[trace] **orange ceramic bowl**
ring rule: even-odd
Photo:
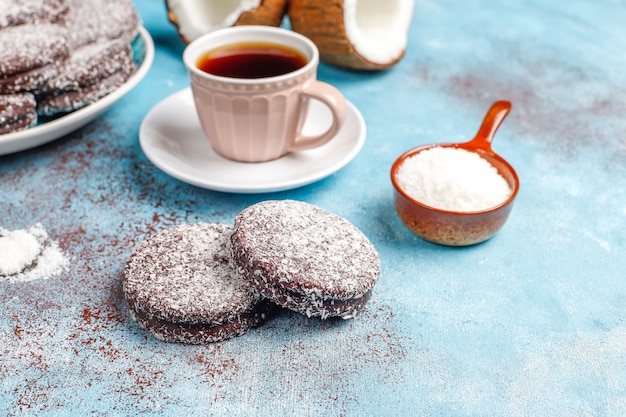
[[[480,131],[472,141],[458,144],[436,144],[421,146],[410,150],[401,155],[391,167],[391,180],[394,187],[394,200],[395,208],[400,219],[410,230],[423,239],[434,243],[451,246],[467,246],[482,242],[492,237],[505,223],[512,209],[514,200],[519,190],[519,179],[513,167],[505,160],[491,150],[490,144],[499,124],[504,118],[510,109],[510,102],[496,102],[485,119]],[[464,212],[448,211],[428,206],[412,198],[401,188],[397,180],[397,171],[406,159],[420,152],[434,147],[447,147],[458,148],[477,153],[491,164],[508,183],[512,191],[511,195],[502,203],[494,207],[482,211]]]

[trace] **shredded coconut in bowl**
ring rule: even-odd
[[[57,242],[50,239],[46,231],[41,224],[37,223],[29,228],[11,231],[0,228],[0,282],[24,282],[39,279],[47,279],[62,272],[70,263],[58,246]]]
[[[399,185],[411,198],[431,207],[443,210],[459,212],[470,212],[486,210],[501,204],[511,195],[512,191],[508,183],[489,162],[476,153],[457,148],[443,147],[433,147],[420,152],[406,159],[399,168],[396,177]]]

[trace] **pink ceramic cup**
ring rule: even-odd
[[[345,119],[346,101],[342,94],[334,87],[316,79],[319,56],[318,49],[311,40],[290,30],[266,26],[237,26],[211,32],[190,43],[184,51],[183,60],[188,71],[196,109],[203,130],[216,152],[229,159],[244,162],[261,162],[276,159],[288,153],[319,147],[332,139]],[[284,45],[300,51],[306,58],[307,63],[299,69],[282,75],[262,78],[234,78],[212,75],[197,68],[199,59],[208,52],[222,46],[247,42],[264,42]],[[325,132],[316,136],[304,136],[301,131],[305,121],[310,99],[319,100],[329,108],[333,121]]]

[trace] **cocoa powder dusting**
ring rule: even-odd
[[[12,314],[2,320],[10,325],[0,352],[0,378],[11,392],[4,398],[11,413],[24,412],[51,412],[72,403],[88,402],[102,395],[137,395],[144,401],[136,404],[135,411],[146,411],[163,399],[166,385],[164,374],[165,364],[149,360],[151,355],[136,346],[147,343],[142,332],[131,325],[123,298],[120,283],[124,263],[132,248],[149,234],[164,227],[181,221],[177,206],[164,211],[162,202],[170,192],[153,186],[155,172],[143,175],[140,190],[135,188],[135,177],[142,172],[123,162],[135,159],[131,153],[140,151],[132,147],[102,118],[60,140],[33,150],[27,155],[19,154],[2,157],[3,168],[0,172],[3,189],[19,198],[0,202],[3,211],[14,224],[2,223],[3,227],[22,228],[39,221],[45,226],[50,236],[71,259],[71,268],[58,276],[42,282],[19,283],[0,287],[0,302]],[[150,214],[144,218],[136,208],[144,198],[149,198]],[[29,190],[31,182],[41,184],[36,191],[22,195],[20,190]],[[29,166],[28,158],[38,158],[43,161],[34,169]],[[64,398],[68,390],[75,392],[75,397]],[[122,365],[124,372],[109,373]]]
[[[626,112],[626,88],[619,84],[607,89],[604,81],[605,77],[602,68],[582,67],[567,61],[564,56],[546,51],[552,55],[529,58],[516,52],[509,53],[505,51],[506,45],[497,45],[502,48],[500,62],[493,61],[462,67],[463,72],[450,72],[449,67],[441,70],[434,64],[417,66],[413,74],[419,83],[444,92],[461,101],[464,107],[474,109],[478,115],[493,102],[504,99],[513,103],[513,109],[506,122],[513,131],[509,136],[514,141],[535,142],[550,152],[561,157],[571,157],[590,147],[604,147],[613,152],[614,158],[626,159],[626,153],[615,147],[621,134],[623,116]],[[450,120],[453,124],[456,116],[451,112]],[[467,132],[468,141],[475,132]],[[516,46],[514,51],[519,51],[520,46]]]
[[[171,180],[146,161],[135,139],[119,133],[104,117],[61,139],[22,154],[1,157],[0,176],[4,191],[16,198],[0,202],[11,223],[1,225],[15,230],[40,221],[70,260],[70,269],[48,280],[0,286],[0,297],[3,345],[0,349],[0,376],[5,388],[3,399],[8,415],[58,413],[62,410],[93,409],[96,416],[105,402],[110,413],[124,415],[183,413],[193,410],[209,414],[240,407],[256,414],[263,405],[251,399],[270,394],[286,399],[283,407],[301,406],[319,414],[345,414],[355,400],[351,394],[364,378],[387,386],[404,383],[402,373],[397,371],[406,357],[408,339],[395,328],[392,308],[371,301],[350,323],[332,320],[324,322],[283,311],[267,323],[241,337],[215,344],[194,347],[164,343],[153,338],[132,320],[121,287],[124,266],[133,250],[149,236],[171,226],[199,221],[232,222],[236,214],[252,198],[218,195],[223,201],[217,205],[216,194]],[[305,388],[320,374],[326,386],[314,393]],[[193,392],[199,401],[189,401]],[[31,192],[32,184],[38,184],[36,192]],[[39,159],[34,167],[29,161]]]
[[[229,398],[233,397],[233,386],[248,385],[243,381],[253,381],[254,391],[260,393],[269,393],[274,398],[293,399],[304,414],[309,413],[324,415],[346,415],[355,401],[350,394],[361,381],[368,380],[372,388],[388,386],[401,386],[406,380],[401,370],[408,354],[407,346],[410,340],[394,327],[394,313],[390,307],[382,305],[374,306],[371,301],[353,320],[331,319],[326,320],[312,319],[285,310],[274,319],[249,333],[250,337],[205,346],[197,350],[185,352],[186,362],[198,370],[192,376],[213,388],[210,392],[213,405],[219,408],[220,404],[227,406]],[[288,415],[293,402],[286,404],[274,404],[273,414]],[[324,386],[311,391],[309,385],[316,376],[323,375]],[[266,342],[271,338],[270,349],[258,350],[260,340]],[[253,412],[258,412],[264,405],[255,403]]]

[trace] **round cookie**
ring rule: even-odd
[[[70,47],[74,49],[88,44],[106,40],[119,39],[130,43],[137,34],[141,23],[140,18],[136,11],[132,0],[109,0],[105,2],[98,3],[82,0],[68,0],[70,4],[70,10],[67,24],[70,34]]]
[[[134,319],[157,338],[164,341],[197,344],[215,342],[246,333],[250,328],[259,324],[264,320],[272,304],[263,300],[253,286],[236,275],[230,260],[230,236],[233,228],[219,224],[197,223],[180,225],[160,232],[143,242],[131,256],[126,264],[123,283],[123,291]]]
[[[242,211],[236,218],[232,238],[233,261],[240,276],[253,283],[262,295],[277,304],[310,317],[319,317],[323,319],[330,317],[352,318],[365,305],[380,274],[380,264],[377,252],[365,235],[347,220],[316,206],[307,203],[290,200],[271,200],[255,204]]]
[[[67,0],[0,0],[0,29],[5,27],[14,26],[32,23],[62,23],[68,12],[69,7]]]
[[[135,70],[135,65],[132,59],[132,50],[129,43],[121,41],[107,41],[87,45],[72,51],[71,56],[60,69],[58,75],[49,79],[40,87],[37,99],[38,103],[38,111],[40,115],[50,116],[76,110],[96,101],[115,90],[130,78]]]
[[[12,95],[0,95],[0,135],[18,131],[34,126],[37,122],[36,102],[33,94],[29,93],[17,93]]]
[[[133,53],[130,44],[122,41],[106,41],[87,45],[72,51],[70,57],[61,67],[58,75],[47,80],[40,88],[39,92],[51,94],[63,91],[75,91],[85,86],[96,84],[119,71],[127,73],[134,71]]]
[[[132,71],[125,72],[119,71],[95,84],[81,87],[74,91],[59,92],[51,95],[38,96],[38,114],[42,116],[53,116],[62,113],[74,111],[86,106],[92,103],[114,91],[126,81],[132,75]]]
[[[17,92],[37,90],[47,78],[55,76],[58,72],[58,68],[69,56],[69,49],[67,45],[67,31],[64,27],[54,24],[27,24],[18,26],[10,27],[0,30],[0,77],[0,94],[9,94]]]

